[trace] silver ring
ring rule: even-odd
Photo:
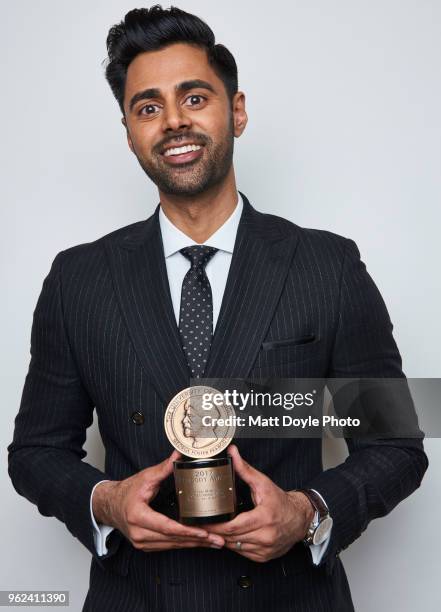
[[[236,549],[241,550],[242,546],[242,542],[238,541],[236,541]]]

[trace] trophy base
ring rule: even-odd
[[[231,456],[213,458],[179,461],[174,462],[175,483],[179,509],[179,522],[186,525],[192,526],[217,523],[228,521],[236,516],[236,496]]]

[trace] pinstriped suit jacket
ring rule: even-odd
[[[242,456],[286,490],[307,486],[317,489],[327,501],[334,523],[331,540],[319,568],[313,566],[308,549],[298,543],[285,556],[260,565],[230,551],[198,548],[142,554],[117,531],[106,557],[96,556],[88,500],[94,484],[103,478],[122,479],[165,458],[172,451],[163,430],[164,407],[177,392],[189,384],[189,376],[172,308],[158,221],[159,206],[149,219],[122,228],[96,241],[59,252],[44,283],[34,314],[31,342],[31,360],[9,450],[9,472],[16,491],[37,505],[41,515],[58,517],[93,555],[85,611],[136,612],[143,610],[187,611],[196,606],[209,612],[235,610],[352,611],[351,595],[338,553],[358,537],[372,519],[384,515],[419,486],[428,464],[421,440],[402,439],[371,441],[347,440],[350,456],[342,465],[323,472],[320,439],[237,440]],[[302,228],[282,218],[257,212],[242,193],[244,204],[228,279],[205,374],[206,378],[285,377],[404,377],[387,310],[376,286],[368,274],[354,242],[330,232]],[[106,453],[104,473],[88,464],[82,447],[95,408]],[[156,510],[173,515],[173,483],[169,478],[153,503]],[[243,510],[252,506],[247,488],[240,482],[238,494]],[[130,418],[136,410],[145,414],[145,423],[136,425]]]

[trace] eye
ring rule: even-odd
[[[190,106],[194,106],[199,104],[202,102],[200,101],[206,100],[206,97],[198,94],[192,94],[186,98],[186,102],[190,100],[191,102]]]
[[[154,104],[149,104],[144,106],[140,109],[139,114],[152,114],[157,111],[154,110],[152,112],[151,108],[152,109],[158,108],[158,105]]]

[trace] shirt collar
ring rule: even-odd
[[[238,202],[233,212],[220,228],[202,244],[213,247],[226,252],[233,253],[234,245],[241,215],[243,207],[243,201],[241,195],[237,192]],[[165,258],[169,257],[181,249],[187,246],[198,244],[179,229],[171,222],[165,214],[160,205],[159,216],[159,220]]]

